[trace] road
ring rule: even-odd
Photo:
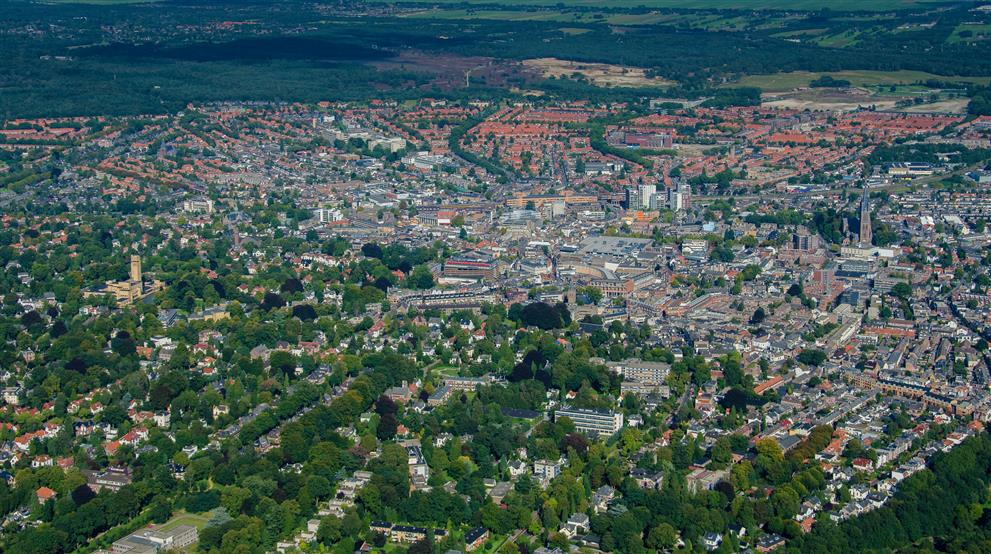
[[[675,417],[680,410],[692,396],[694,393],[694,385],[690,383],[686,385],[684,392],[679,399],[675,408],[665,420],[665,426],[670,428],[673,422]]]
[[[524,529],[517,529],[511,537],[502,542],[499,546],[495,548],[494,552],[498,552],[505,544],[509,543],[514,542],[524,533]]]

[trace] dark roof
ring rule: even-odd
[[[465,535],[465,542],[469,544],[474,542],[482,536],[487,532],[487,528],[479,526],[468,531]]]

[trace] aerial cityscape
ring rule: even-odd
[[[0,0],[0,553],[456,554],[991,552],[991,24],[991,4],[961,0],[696,0],[392,0],[209,2],[205,0]]]

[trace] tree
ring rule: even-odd
[[[545,330],[560,328],[566,325],[570,324],[570,313],[564,305],[560,304],[555,307],[543,302],[534,302],[523,307],[520,314],[522,322],[526,325],[533,326]],[[510,311],[512,313],[512,307]]]
[[[394,437],[398,428],[398,422],[394,413],[386,413],[381,415],[376,430],[376,437],[380,440],[388,440]]]
[[[603,297],[603,292],[599,287],[593,286],[586,286],[581,288],[577,291],[588,297],[589,302],[592,304],[598,304]]]
[[[422,290],[427,290],[432,288],[435,283],[434,276],[425,264],[421,264],[414,268],[408,279],[411,288]]]
[[[111,347],[115,353],[121,356],[129,356],[135,354],[137,343],[127,331],[119,331],[111,342]]]
[[[677,530],[671,525],[667,523],[661,523],[651,529],[647,537],[646,545],[651,548],[661,550],[665,550],[673,548],[677,542],[678,536]]]
[[[245,504],[252,496],[252,491],[246,488],[234,486],[224,487],[221,497],[221,505],[228,514],[237,515],[241,512]]]
[[[156,523],[165,523],[171,517],[172,511],[171,503],[167,499],[161,498],[157,498],[151,505],[149,509],[149,516],[151,520]]]
[[[308,458],[309,444],[304,435],[299,425],[292,425],[291,429],[287,428],[287,431],[282,434],[280,446],[284,456],[290,463],[299,463],[304,461]]]
[[[296,357],[291,352],[280,350],[275,350],[270,354],[269,361],[271,369],[273,373],[281,373],[287,375],[294,375],[297,363]]]
[[[332,546],[340,541],[342,537],[342,521],[338,518],[334,516],[327,516],[322,519],[318,528],[317,535],[317,539],[320,543],[328,546]]]
[[[382,247],[375,243],[365,243],[361,248],[362,254],[368,258],[372,258],[381,259],[383,256],[383,252]]]
[[[641,433],[639,429],[635,427],[626,427],[620,432],[619,441],[624,455],[628,456],[636,452],[641,447],[642,443]]]
[[[280,292],[287,294],[290,294],[299,292],[303,292],[304,288],[302,283],[299,279],[293,278],[289,278],[284,281],[280,287]]]
[[[713,445],[710,452],[710,456],[713,462],[719,467],[725,467],[730,462],[732,454],[732,450],[728,436],[721,436]]]
[[[779,487],[773,492],[770,500],[776,514],[783,519],[788,519],[792,517],[797,513],[800,506],[801,499],[795,490],[789,485]]]
[[[743,461],[734,465],[731,470],[731,481],[735,489],[745,491],[750,488],[750,479],[753,472],[753,468],[748,460]]]
[[[199,513],[206,512],[220,506],[220,494],[215,490],[208,491],[192,494],[186,498],[185,505],[186,510],[190,512]]]
[[[779,461],[784,460],[784,454],[781,450],[781,446],[775,439],[761,439],[756,443],[758,457],[765,456],[769,459]]]
[[[375,402],[375,412],[379,414],[379,418],[378,427],[375,428],[375,435],[380,440],[388,440],[395,436],[400,423],[396,418],[399,408],[388,396],[382,395]]]
[[[761,307],[758,307],[754,312],[750,319],[750,324],[755,325],[760,325],[765,320],[766,316],[765,310]]]
[[[433,546],[427,540],[423,540],[417,542],[410,546],[408,550],[408,554],[433,554]],[[428,533],[428,537],[432,537],[432,533]]]
[[[285,300],[278,294],[271,292],[267,292],[264,296],[261,305],[261,309],[268,311],[277,308],[285,307],[286,303]]]
[[[903,282],[899,282],[892,287],[891,291],[891,295],[902,300],[906,300],[912,296],[912,290],[911,286],[907,283]]]
[[[317,314],[314,308],[311,304],[300,304],[293,307],[292,312],[293,317],[296,317],[303,321],[312,321],[317,318]]]
[[[797,357],[798,361],[806,365],[819,366],[827,359],[826,353],[820,350],[814,349],[803,349]]]
[[[761,272],[760,266],[753,264],[749,264],[742,270],[740,274],[743,281],[754,281]]]

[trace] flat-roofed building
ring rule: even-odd
[[[535,478],[541,481],[548,482],[559,476],[564,465],[561,460],[535,460],[533,466],[533,473]]]
[[[391,528],[390,534],[390,538],[393,542],[406,543],[414,543],[426,540],[428,533],[433,533],[435,540],[439,540],[446,536],[447,532],[442,529],[429,529],[424,527],[401,525],[396,525]]]
[[[652,362],[639,359],[629,359],[617,362],[610,362],[606,364],[609,369],[623,376],[626,381],[634,381],[649,384],[663,384],[670,372],[670,365],[663,362]]]
[[[555,411],[554,420],[564,417],[569,418],[575,425],[577,430],[592,435],[611,435],[623,428],[623,414],[605,410],[598,410],[574,408],[564,408]]]
[[[447,277],[469,279],[490,279],[495,278],[497,266],[490,257],[482,256],[465,255],[450,258],[445,261],[443,268],[443,275]]]
[[[445,385],[453,391],[474,392],[478,386],[485,386],[493,383],[491,376],[482,376],[480,377],[449,377],[445,378]]]
[[[111,550],[112,554],[155,554],[161,551],[175,551],[186,547],[198,541],[198,532],[196,527],[189,525],[180,525],[167,531],[162,531],[157,528],[141,529],[113,543]]]
[[[606,256],[616,258],[624,258],[635,255],[653,244],[653,240],[649,239],[609,236],[595,236],[586,238],[582,241],[576,254],[580,257]]]
[[[129,484],[133,481],[129,470],[121,470],[109,469],[105,471],[83,470],[82,472],[87,480],[87,485],[95,492],[99,492],[103,487],[113,491],[117,491]]]

